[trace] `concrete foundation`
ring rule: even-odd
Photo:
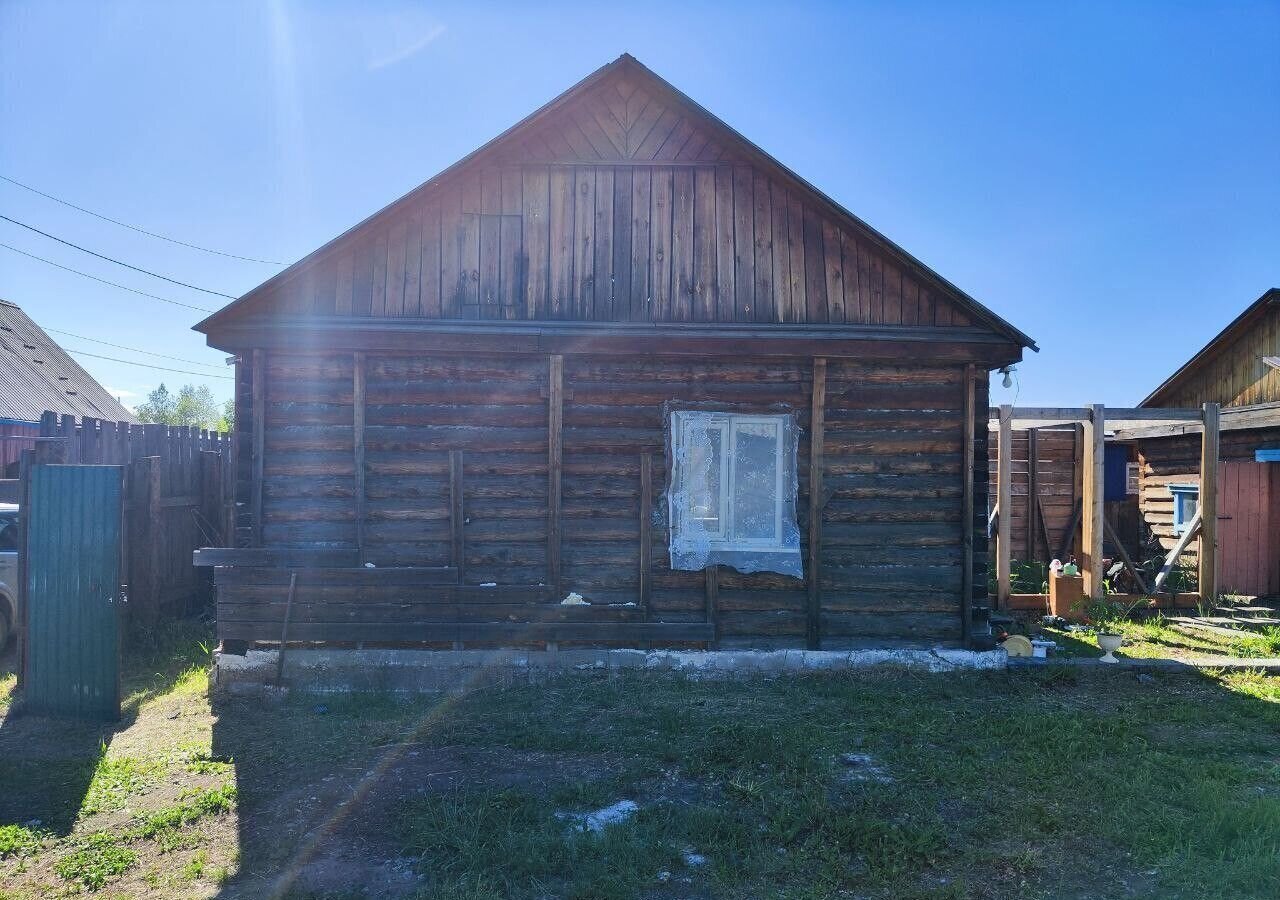
[[[573,649],[542,651],[496,650],[291,649],[286,652],[282,686],[309,693],[462,691],[485,685],[535,681],[566,673],[606,673],[633,670],[674,672],[701,679],[823,671],[847,671],[876,667],[898,667],[927,672],[1006,669],[1008,658],[1002,649],[982,652],[948,648],[926,649],[872,649],[833,651],[782,650],[654,651],[611,649]],[[235,692],[253,692],[275,684],[279,657],[278,650],[251,650],[244,656],[216,652],[210,688]]]

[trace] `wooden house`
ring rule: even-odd
[[[1217,495],[1217,590],[1254,596],[1280,593],[1280,288],[1267,291],[1140,403],[1141,408],[1195,407],[1212,402],[1221,406]],[[1200,443],[1197,429],[1183,424],[1118,432],[1116,440],[1132,443],[1137,464],[1140,515],[1153,543],[1166,550],[1173,547],[1194,519],[1200,501]]]
[[[217,572],[219,636],[229,644],[286,640],[460,646],[565,644],[836,647],[872,643],[960,641],[966,634],[969,604],[986,600],[986,427],[989,371],[1017,362],[1033,342],[626,54],[457,163],[199,324],[211,345],[237,355],[238,546],[199,554]]]

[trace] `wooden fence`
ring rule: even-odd
[[[126,493],[124,569],[131,625],[145,628],[162,619],[190,613],[208,591],[207,580],[192,564],[192,551],[202,546],[219,546],[232,534],[234,507],[229,435],[190,427],[114,422],[45,413],[35,449],[24,451],[22,481],[34,464],[119,465],[126,467]],[[20,498],[28,496],[25,483],[19,485]]]

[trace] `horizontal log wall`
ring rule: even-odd
[[[261,522],[241,522],[266,548],[345,549],[377,567],[448,567],[453,582],[443,603],[492,602],[545,605],[574,590],[593,602],[597,621],[677,626],[712,623],[720,645],[805,646],[810,595],[805,580],[769,574],[744,575],[726,567],[711,573],[670,570],[664,404],[676,401],[751,412],[792,412],[799,424],[797,521],[808,560],[810,423],[815,360],[708,360],[567,356],[559,364],[545,356],[483,358],[356,354],[303,355],[271,352],[259,358],[263,385],[245,384],[255,367],[243,365],[239,397],[261,396],[263,435],[259,480],[252,460],[241,460],[241,500],[251,510],[260,491]],[[890,640],[956,640],[961,634],[964,367],[831,361],[826,362],[823,461],[818,572],[818,638],[824,647]],[[403,587],[385,597],[354,584],[329,590],[306,585],[302,596],[349,605],[311,612],[310,634],[331,621],[329,640],[409,640],[392,625],[411,613],[389,611],[383,632],[353,602],[431,603],[441,587]],[[986,580],[986,458],[978,452],[974,480],[974,600],[984,602]],[[235,621],[255,621],[242,607],[268,592],[278,604],[287,585],[277,572],[269,589],[242,574],[219,579],[222,602]],[[979,372],[975,385],[975,446],[986,439],[987,377]],[[543,621],[525,609],[492,609],[507,621]],[[556,398],[561,405],[558,455],[551,452]],[[259,415],[242,408],[237,425],[252,428]],[[362,452],[364,496],[361,504],[355,462]],[[356,397],[363,395],[363,428],[356,434]],[[360,619],[359,638],[338,625]],[[554,464],[558,457],[560,491],[554,496]],[[253,435],[241,435],[240,447],[255,447]]]
[[[1177,540],[1173,527],[1173,497],[1168,485],[1183,484],[1199,486],[1201,436],[1193,435],[1140,440],[1138,444],[1140,470],[1139,493],[1139,508],[1144,526],[1164,550],[1172,549]],[[1220,432],[1219,461],[1254,461],[1257,448],[1280,447],[1280,428]],[[1193,542],[1182,556],[1179,564],[1194,566],[1198,563],[1198,542]]]

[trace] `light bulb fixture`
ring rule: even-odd
[[[1003,374],[1002,385],[1005,389],[1012,387],[1012,376],[1011,374],[1014,368],[1013,366],[1008,366],[998,369]]]

